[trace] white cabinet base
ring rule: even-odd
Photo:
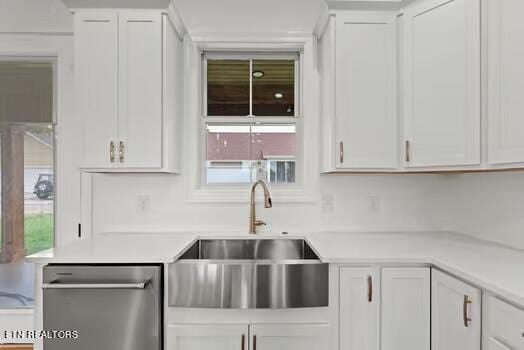
[[[471,286],[457,279],[437,270],[432,269],[432,350],[449,350],[453,349],[468,350],[479,350],[481,345],[481,291],[477,288]]]

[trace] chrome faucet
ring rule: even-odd
[[[260,179],[253,184],[251,188],[250,201],[250,209],[249,232],[251,234],[256,234],[256,226],[267,225],[264,221],[256,219],[255,198],[256,200],[256,189],[258,185],[262,186],[264,194],[264,208],[272,208],[272,200],[271,195],[268,184],[263,180]]]

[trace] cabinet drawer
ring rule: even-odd
[[[487,301],[487,324],[488,350],[508,349],[513,350],[524,350],[524,310],[515,307],[494,297],[489,297]]]

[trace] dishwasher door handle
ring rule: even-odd
[[[150,281],[145,281],[138,283],[97,283],[75,283],[77,284],[69,283],[47,283],[42,285],[42,289],[145,289],[148,285]]]

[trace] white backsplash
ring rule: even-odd
[[[466,233],[475,237],[500,243],[524,250],[524,172],[503,172],[501,173],[469,174],[457,175],[456,180],[451,182],[449,190],[449,209],[447,226],[454,231]]]
[[[445,192],[443,188],[448,181],[441,175],[322,175],[313,202],[301,203],[276,203],[272,209],[258,209],[258,215],[270,224],[270,230],[274,232],[309,230],[384,231],[425,231],[446,229],[443,225],[441,204],[444,199]],[[189,203],[185,201],[181,175],[141,175],[96,175],[94,180],[93,211],[93,229],[94,233],[111,231],[172,230],[180,231],[187,230],[247,231],[248,215],[248,203],[220,204]]]

